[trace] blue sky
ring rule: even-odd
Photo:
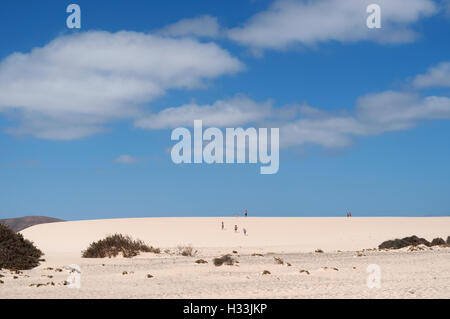
[[[0,10],[0,218],[43,215],[71,220],[101,218],[160,216],[228,216],[247,209],[251,216],[343,216],[348,208],[356,216],[421,216],[450,214],[450,124],[450,6],[448,1],[410,0],[408,9],[380,0],[383,27],[379,30],[367,30],[364,1],[325,0],[316,2],[294,1],[96,1],[3,1]],[[211,165],[175,165],[170,158],[172,122],[182,127],[190,109],[205,115],[204,122],[221,127],[210,118],[223,112],[224,103],[237,113],[223,120],[232,127],[279,125],[281,142],[279,173],[272,175],[259,175],[259,164]],[[82,29],[76,31],[66,28],[66,6],[72,2],[80,5],[82,12]],[[183,115],[169,118],[163,112],[171,107]],[[252,111],[256,119],[243,122],[239,115]],[[125,155],[134,160],[124,163],[116,160]],[[284,110],[290,110],[290,118],[280,117]],[[258,114],[265,109],[269,114]]]

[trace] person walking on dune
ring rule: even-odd
[[[237,233],[238,229],[238,227],[236,224],[234,227],[235,232]]]
[[[222,232],[224,229],[224,223],[222,220],[221,225]]]
[[[247,217],[247,210],[245,210],[245,214],[244,212],[245,217]]]
[[[247,231],[244,227],[243,230],[244,236],[247,236]]]

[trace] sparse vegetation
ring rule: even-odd
[[[267,270],[264,270],[262,273],[262,275],[267,275],[271,274],[271,272]]]
[[[191,257],[196,255],[197,254],[197,250],[195,250],[192,246],[188,245],[189,246],[179,246],[177,247],[178,251],[178,254],[183,256],[187,256]]]
[[[96,242],[91,243],[89,247],[81,253],[83,258],[102,258],[109,257],[107,258],[115,257],[122,253],[123,257],[128,258],[136,256],[142,252],[150,252],[160,254],[160,248],[155,248],[151,246],[146,245],[143,241],[139,240],[134,240],[129,236],[120,234],[116,234],[107,237],[103,239]]]
[[[423,238],[419,238],[418,236],[412,235],[414,236],[407,237],[400,239],[389,240],[382,243],[378,246],[379,251],[380,250],[395,249],[399,249],[410,246],[418,246],[422,245],[427,247],[438,246],[445,246],[446,242],[441,238],[435,238],[430,242]]]
[[[0,269],[19,270],[27,270],[38,266],[40,258],[43,254],[31,241],[24,239],[22,235],[13,231],[5,225],[0,224]]]
[[[310,272],[307,270],[303,270],[303,269],[298,272],[303,273],[304,273],[308,275],[310,275]]]
[[[209,263],[205,260],[203,259],[199,259],[195,261],[195,263],[200,264],[204,264]]]
[[[439,238],[434,238],[431,243],[431,246],[444,246],[446,245],[446,241],[444,239],[437,237]]]
[[[231,256],[230,254],[227,254],[217,258],[212,259],[215,266],[220,266],[224,264],[227,265],[233,265],[235,261]]]
[[[316,248],[315,253],[323,253],[325,252],[321,249],[317,249]]]
[[[284,260],[280,258],[276,257],[274,257],[274,259],[275,263],[283,265],[284,264]]]

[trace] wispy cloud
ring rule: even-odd
[[[383,43],[402,43],[414,41],[417,35],[411,26],[422,17],[432,15],[438,12],[438,8],[432,0],[410,0],[406,2],[394,0],[379,0],[375,2],[382,7],[382,28],[376,30],[366,28],[366,6],[374,1],[369,0],[319,0],[315,1],[293,0],[277,0],[265,11],[258,13],[252,17],[241,27],[231,29],[227,34],[231,39],[257,50],[266,49],[282,49],[294,45],[311,46],[329,41],[350,42],[365,40]]]
[[[135,124],[137,127],[149,129],[160,129],[173,128],[183,126],[192,126],[194,120],[200,119],[203,120],[204,125],[222,127],[246,124],[250,122],[258,122],[273,115],[273,109],[270,102],[258,103],[243,95],[239,95],[233,98],[224,100],[219,100],[210,105],[200,105],[192,103],[177,107],[167,108],[156,114],[150,114],[136,121]]]
[[[230,127],[243,126],[251,124],[261,127],[280,127],[280,147],[289,147],[308,144],[319,145],[328,148],[337,148],[349,146],[355,137],[362,136],[374,136],[388,132],[412,129],[424,121],[433,120],[450,119],[450,98],[445,96],[422,96],[420,92],[408,91],[385,91],[358,97],[353,109],[336,112],[330,112],[307,105],[290,105],[282,107],[274,107],[272,101],[256,102],[242,94],[230,99],[217,101],[209,105],[188,104],[163,110],[156,114],[148,115],[135,123],[136,126],[147,129],[165,129],[183,126],[191,127],[194,120],[203,120],[205,126]],[[433,81],[429,86],[437,86],[443,84],[439,81]]]
[[[450,62],[442,62],[436,66],[428,69],[427,73],[416,76],[413,82],[415,86],[419,88],[436,87],[450,87]]]
[[[130,155],[124,154],[125,155],[121,155],[115,159],[114,160],[115,163],[126,164],[134,164],[139,162],[140,161],[136,158]]]
[[[193,18],[189,18],[183,19],[175,23],[168,25],[161,29],[156,31],[159,34],[165,36],[186,36],[209,37],[218,37],[221,33],[219,24],[217,18],[207,15],[203,15],[198,17]]]

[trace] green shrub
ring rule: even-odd
[[[32,242],[23,238],[22,234],[16,233],[6,226],[0,223],[0,269],[4,268],[11,270],[27,270],[39,266],[40,257],[44,254],[37,248],[36,248]]]
[[[107,237],[101,240],[91,243],[89,247],[81,253],[83,258],[95,258],[116,257],[120,252],[126,258],[130,258],[136,256],[141,252],[147,252],[160,253],[160,250],[161,249],[146,245],[143,241],[139,240],[133,240],[130,236],[126,235],[119,234],[115,234]]]

